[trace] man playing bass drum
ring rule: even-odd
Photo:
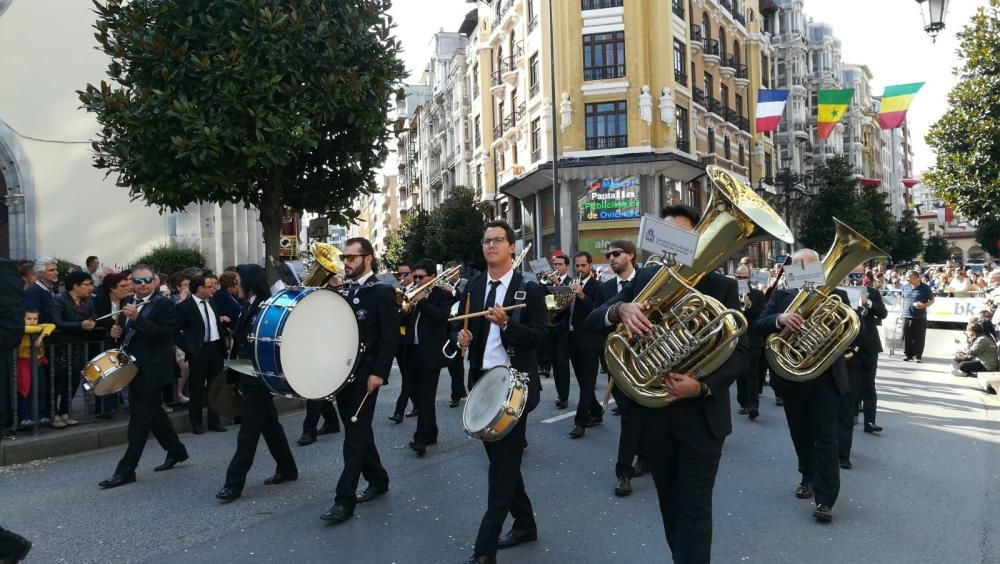
[[[503,365],[528,374],[530,380],[528,398],[524,413],[511,432],[498,442],[483,442],[489,459],[489,478],[488,507],[480,526],[475,545],[475,553],[466,563],[485,564],[496,562],[496,551],[538,539],[532,508],[521,473],[521,462],[526,439],[527,415],[538,405],[540,393],[536,347],[545,342],[547,318],[542,287],[513,270],[514,230],[502,220],[487,222],[482,244],[488,271],[472,279],[466,287],[466,294],[471,297],[470,313],[489,311],[486,316],[471,319],[467,329],[458,332],[458,344],[464,348],[470,346],[470,380],[473,386],[487,369]],[[500,539],[502,528],[508,512],[514,517],[512,529]],[[524,303],[524,309],[507,312],[502,308]],[[458,302],[464,304],[466,299],[463,294]]]
[[[747,338],[742,335],[732,355],[718,370],[699,379],[687,374],[670,373],[663,375],[668,391],[677,399],[667,407],[653,408],[638,405],[642,432],[641,449],[648,457],[649,468],[656,487],[665,533],[674,561],[679,564],[710,562],[712,531],[712,494],[725,437],[732,432],[729,388],[746,366]],[[617,296],[592,312],[587,320],[588,328],[595,330],[622,323],[631,335],[647,334],[653,326],[645,314],[646,304],[632,303],[661,266],[642,268]],[[695,290],[716,299],[729,309],[740,309],[737,281],[711,271],[695,286]],[[700,211],[687,205],[672,205],[662,210],[664,221],[689,232],[700,221]]]

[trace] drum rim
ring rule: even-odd
[[[464,431],[469,435],[478,438],[482,438],[482,434],[489,430],[495,431],[495,427],[503,417],[505,413],[503,409],[493,416],[488,424],[477,430],[470,430],[466,425],[465,413],[469,408],[470,402],[466,399],[462,420]],[[516,376],[512,367],[504,365],[499,365],[485,370],[476,385],[472,388],[475,389],[486,375],[490,372],[497,369],[505,369],[505,373],[507,377],[507,391],[506,398],[503,405],[506,406],[511,402],[513,396],[514,386],[511,385]],[[470,389],[470,397],[472,392]]]

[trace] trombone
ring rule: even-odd
[[[397,304],[399,305],[401,313],[405,315],[411,313],[415,307],[417,299],[437,287],[447,284],[453,276],[461,270],[461,265],[457,265],[446,270],[408,292],[404,292],[397,288],[396,291]]]

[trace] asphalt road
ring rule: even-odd
[[[378,401],[375,436],[391,479],[389,495],[359,507],[352,521],[330,528],[318,518],[330,504],[341,466],[340,435],[326,436],[309,447],[293,447],[300,470],[298,482],[268,487],[261,483],[275,468],[263,442],[242,499],[226,505],[214,499],[235,446],[235,427],[225,434],[182,435],[192,459],[169,472],[151,472],[164,456],[154,441],[148,445],[135,484],[102,492],[96,482],[109,476],[124,447],[0,468],[0,523],[35,541],[29,562],[314,562],[419,563],[462,562],[469,554],[485,505],[487,460],[481,444],[461,433],[460,409],[448,409],[446,376],[442,378],[439,397],[440,442],[420,460],[405,446],[416,425],[412,418],[397,426],[386,421],[398,389],[398,373]],[[909,364],[883,357],[879,377],[881,436],[866,435],[856,426],[852,471],[842,471],[842,488],[832,525],[820,525],[811,518],[812,505],[792,496],[798,477],[784,416],[766,390],[761,419],[754,423],[734,415],[734,433],[727,439],[715,490],[713,559],[717,562],[942,563],[1000,562],[997,515],[998,445],[997,401],[976,391],[968,380],[951,377],[944,363]],[[523,473],[539,527],[540,540],[500,553],[500,560],[537,563],[671,562],[650,478],[634,479],[635,494],[625,499],[612,495],[619,420],[613,417],[578,441],[566,437],[572,422],[568,411],[555,410],[552,380],[544,380],[543,404],[532,414]],[[299,436],[302,413],[281,418],[291,442]]]

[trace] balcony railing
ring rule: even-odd
[[[537,26],[539,22],[539,18],[537,14],[533,14],[531,18],[528,23],[528,33],[531,33]]]
[[[499,86],[503,84],[502,77],[502,72],[503,71],[499,70],[491,73],[491,86]]]
[[[709,39],[704,40],[705,45],[704,52],[705,55],[710,55],[719,56],[720,53],[719,48],[719,41],[715,39]]]
[[[707,99],[707,106],[708,112],[713,113],[721,117],[723,116],[723,106],[721,102],[713,97],[709,96]]]
[[[737,67],[736,57],[732,55],[727,55],[729,56],[722,57],[721,66],[734,69]]]
[[[683,1],[681,0],[672,0],[672,9],[673,13],[683,19],[685,16]]]
[[[514,109],[511,116],[512,120],[511,128],[527,116],[526,103],[522,102]]]
[[[497,27],[502,20],[507,11],[514,5],[514,0],[508,0],[502,4],[500,8],[499,13],[495,13],[495,18],[492,23],[491,27],[491,31]],[[500,2],[502,0],[495,0],[496,2]]]
[[[739,119],[739,128],[744,131],[750,132],[750,122],[749,118],[740,116]]]
[[[584,81],[603,80],[621,78],[625,76],[626,72],[626,68],[624,64],[619,65],[615,65],[599,66],[584,68]]]
[[[586,137],[586,150],[614,149],[627,147],[628,145],[627,135],[614,135],[610,136],[590,137]]]
[[[737,12],[733,14],[734,19],[738,22],[745,27],[746,25],[746,18],[742,13],[738,12]]]
[[[703,38],[702,37],[702,33],[701,26],[696,24],[692,23],[690,27],[690,37],[692,42],[696,42],[701,43]]]
[[[736,71],[735,78],[740,79],[748,79],[748,72],[747,65],[740,64],[735,67]]]
[[[582,0],[582,10],[590,10],[623,7],[624,0]]]
[[[706,99],[705,92],[701,89],[697,87],[692,87],[692,98],[693,102],[704,107],[706,104]]]
[[[720,4],[724,9],[725,7],[726,11],[732,13],[733,9],[732,0],[720,0]]]
[[[690,143],[688,139],[682,139],[678,138],[676,144],[678,149],[689,154],[690,150]]]
[[[535,148],[531,153],[531,162],[533,163],[538,161],[541,157],[541,149],[539,148]]]
[[[675,81],[679,84],[686,86],[688,77],[684,72],[679,71],[675,69]]]

